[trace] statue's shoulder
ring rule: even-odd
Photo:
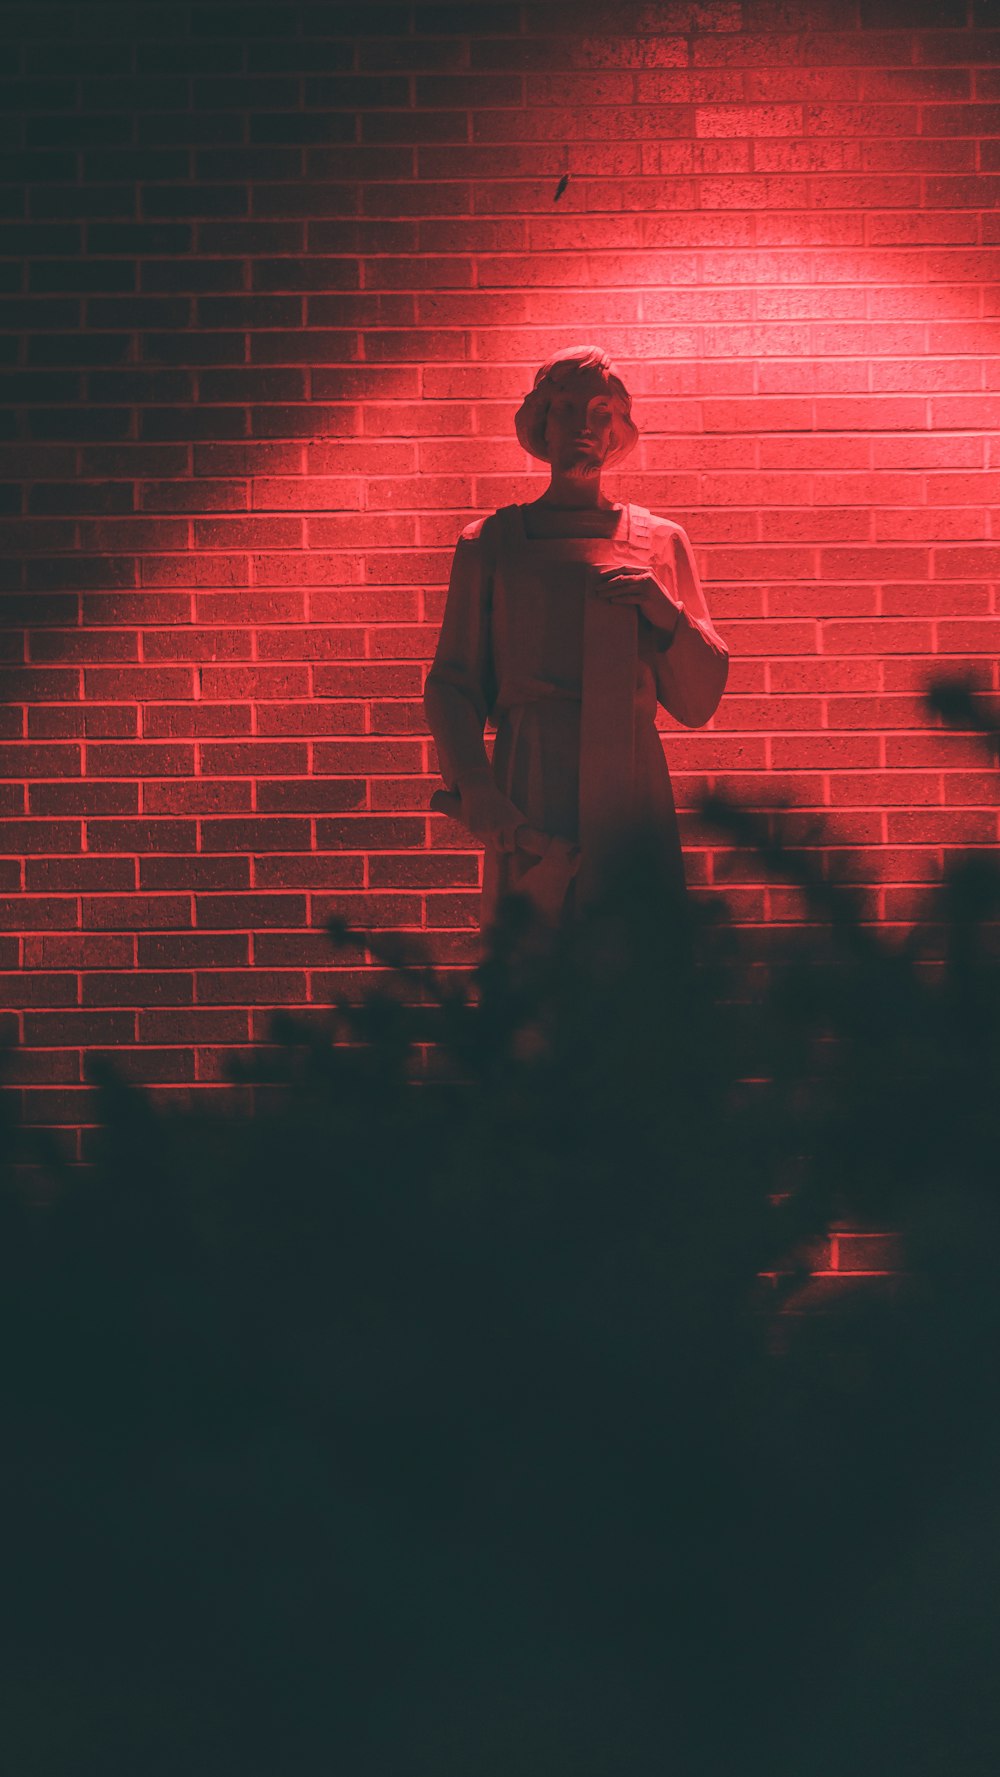
[[[684,529],[678,522],[654,513],[649,514],[652,537],[658,541],[665,541]]]
[[[491,513],[483,515],[466,525],[460,535],[460,541],[475,543],[481,541],[489,542],[501,532],[505,516],[513,508],[501,508]]]
[[[654,558],[661,559],[669,554],[674,548],[676,538],[686,539],[686,533],[683,526],[674,520],[651,513],[649,517],[649,535],[651,552]]]
[[[489,515],[485,515],[474,520],[464,527],[460,534],[459,542],[467,543],[478,543],[481,539],[484,525],[488,523]]]

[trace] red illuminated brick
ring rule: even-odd
[[[8,1003],[26,1023],[20,1091],[59,1135],[93,1116],[80,1069],[87,1048],[139,1044],[126,1066],[170,1103],[226,1092],[225,1046],[264,1040],[271,1006],[310,1006],[368,976],[333,960],[321,924],[329,909],[374,925],[423,926],[438,962],[459,974],[474,960],[481,851],[427,812],[437,764],[420,701],[457,534],[471,516],[542,491],[512,435],[513,411],[539,362],[571,336],[606,342],[633,386],[643,443],[615,490],[685,524],[732,660],[728,692],[710,726],[696,733],[660,714],[694,884],[709,893],[736,884],[733,912],[749,934],[805,917],[795,895],[700,829],[695,803],[706,778],[763,808],[788,793],[802,810],[834,810],[831,840],[877,921],[917,918],[941,848],[995,844],[998,816],[975,741],[929,728],[920,698],[935,667],[973,668],[989,691],[995,657],[997,395],[991,322],[1000,282],[997,32],[920,11],[893,28],[863,6],[857,29],[805,4],[748,28],[647,29],[608,10],[583,33],[551,8],[382,9],[369,37],[332,36],[313,7],[298,34],[275,8],[206,8],[95,23],[70,77],[59,33],[28,42],[13,171],[36,195],[8,231],[11,279],[0,293],[0,334],[25,343],[8,366],[0,461],[6,635],[0,653],[0,812],[11,923]],[[877,1270],[885,1253],[839,1237],[828,1273]],[[138,217],[119,182],[124,149],[146,195]]]

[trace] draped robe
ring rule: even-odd
[[[619,823],[641,819],[657,837],[665,876],[684,892],[684,868],[668,764],[655,720],[657,703],[686,727],[699,727],[710,719],[722,696],[728,673],[728,650],[712,624],[690,542],[682,527],[630,504],[608,512],[608,535],[530,536],[522,506],[509,506],[466,527],[456,547],[440,635],[425,689],[424,705],[446,792],[434,800],[461,819],[462,785],[485,769],[530,825],[553,838],[561,856],[578,860],[560,879],[558,901],[597,884],[591,871],[600,835],[618,809]],[[542,874],[537,857],[513,847],[509,830],[486,836],[480,925],[485,932],[504,892],[519,888],[528,893]],[[673,634],[656,628],[632,605],[614,604],[595,590],[593,568],[638,567],[651,574],[677,613]],[[492,762],[483,742],[487,720],[497,727]]]

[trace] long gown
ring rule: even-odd
[[[579,847],[587,835],[584,807],[603,771],[605,789],[656,835],[666,876],[684,893],[683,861],[669,770],[655,719],[657,702],[686,727],[699,727],[709,720],[721,699],[728,673],[728,650],[711,622],[689,539],[681,526],[631,504],[586,515],[567,513],[564,521],[579,532],[589,523],[611,528],[603,535],[529,536],[522,506],[509,506],[466,527],[457,543],[439,641],[425,687],[424,707],[445,786],[460,797],[464,780],[490,766],[483,733],[487,719],[497,727],[491,768],[494,781],[533,828]],[[645,567],[678,612],[673,636],[657,629],[633,605],[616,608],[593,594],[590,567]],[[486,837],[480,929],[487,931],[503,894],[517,887],[538,859],[510,846],[509,832]]]

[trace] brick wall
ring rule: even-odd
[[[425,807],[437,773],[420,701],[455,538],[469,516],[542,489],[512,433],[513,408],[545,355],[582,337],[607,345],[632,384],[643,441],[612,488],[686,525],[733,662],[728,694],[709,728],[689,732],[662,717],[693,885],[763,928],[802,917],[797,899],[698,823],[695,799],[707,784],[764,807],[783,797],[829,820],[824,837],[880,922],[910,923],[950,849],[996,842],[994,781],[972,743],[927,727],[919,695],[935,666],[973,664],[984,687],[993,683],[1000,551],[1000,20],[986,0],[742,0],[602,5],[0,4],[0,289],[2,588],[3,999],[29,1115],[66,1133],[87,1122],[85,1055],[109,1050],[166,1098],[225,1086],[227,1057],[265,1034],[271,1009],[326,1002],[334,982],[325,918],[425,931],[439,961],[460,969],[472,957],[481,858]]]

